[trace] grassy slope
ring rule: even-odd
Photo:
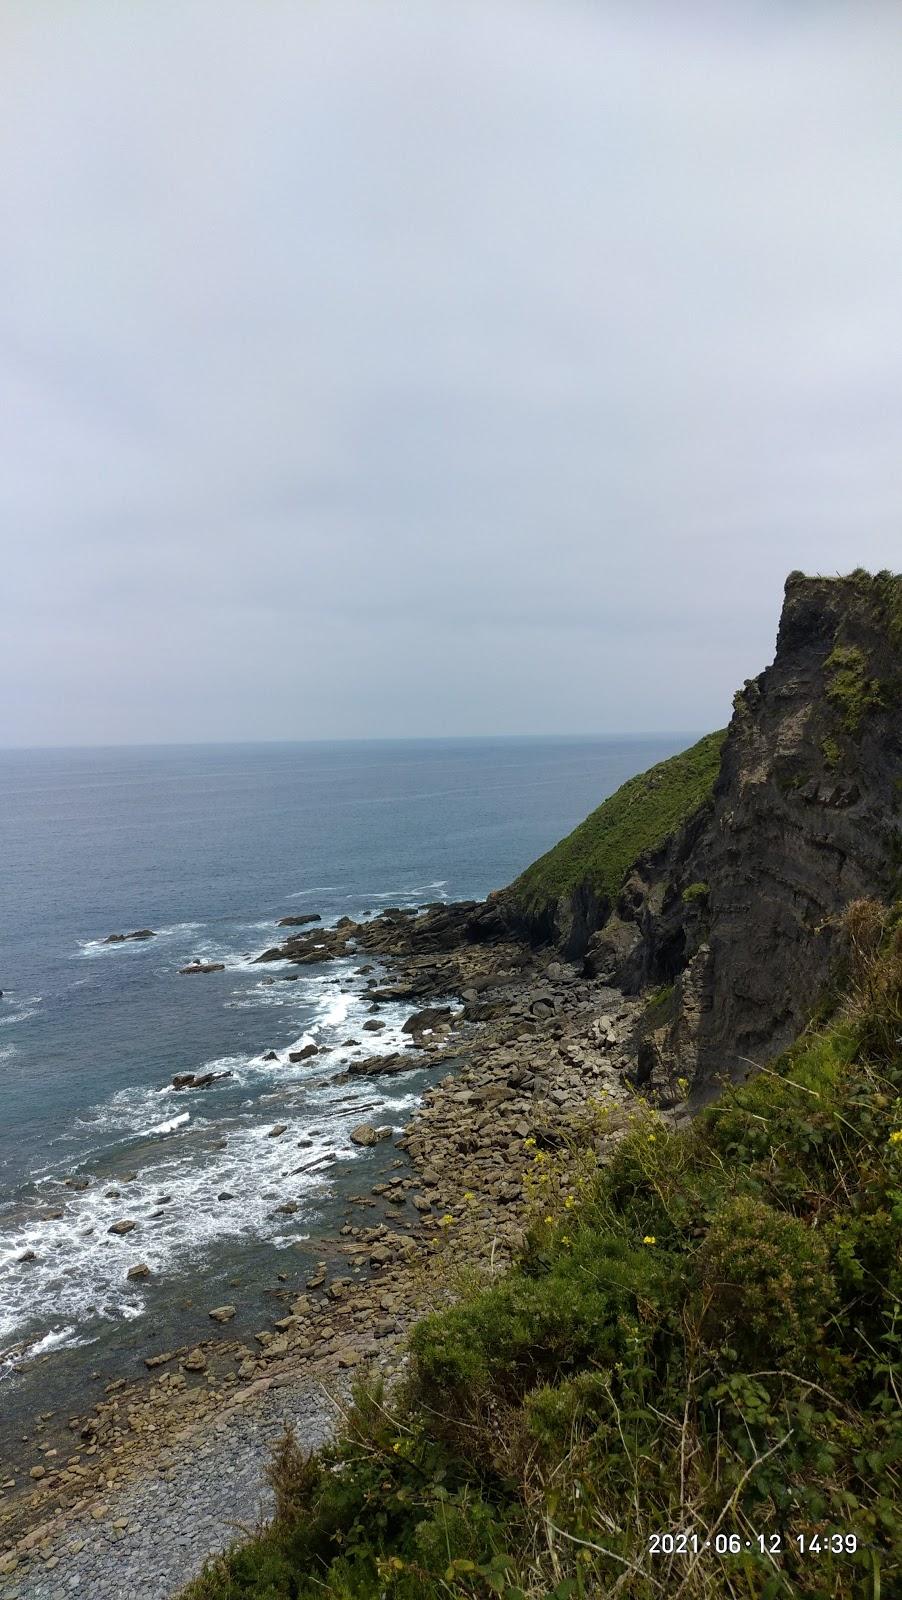
[[[287,1443],[274,1470],[279,1515],[271,1528],[190,1587],[190,1600],[530,1600],[616,1595],[623,1600],[754,1600],[884,1600],[902,1580],[902,1415],[899,1404],[902,1273],[902,926],[865,902],[849,911],[850,955],[846,1003],[830,1024],[805,1036],[779,1064],[712,1107],[686,1131],[672,1133],[642,1107],[610,1166],[596,1170],[587,1151],[585,1176],[566,1193],[552,1162],[539,1153],[534,1173],[535,1221],[519,1268],[416,1327],[407,1387],[391,1399],[363,1388],[336,1449],[308,1463]],[[648,1554],[650,1535],[677,1530],[700,1537],[700,1551]],[[859,1549],[800,1554],[793,1537],[858,1536]],[[704,1551],[704,1539],[739,1539],[736,1554]],[[784,1544],[777,1557],[757,1549],[756,1535]]]
[[[705,736],[696,745],[627,781],[568,836],[530,866],[513,884],[507,893],[527,912],[541,911],[584,883],[613,902],[629,868],[642,854],[663,844],[669,834],[690,817],[710,795],[719,767],[724,730]]]

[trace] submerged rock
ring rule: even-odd
[[[156,936],[154,930],[144,928],[127,933],[111,933],[101,943],[108,944],[116,944],[131,941],[143,941]]]
[[[225,970],[225,964],[221,962],[208,962],[194,961],[179,969],[179,975],[191,975],[201,973],[212,973]]]
[[[175,1075],[171,1081],[171,1087],[178,1092],[187,1089],[202,1089],[207,1088],[217,1081],[233,1077],[231,1070],[225,1070],[217,1073],[212,1072],[200,1074],[184,1073]]]

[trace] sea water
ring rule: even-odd
[[[278,918],[317,911],[324,923],[442,900],[479,897],[509,881],[631,775],[690,743],[691,735],[611,739],[522,739],[21,751],[0,751],[0,989],[0,1392],[10,1396],[30,1360],[55,1351],[87,1349],[96,1365],[156,1344],[208,1333],[207,1308],[272,1280],[274,1253],[306,1242],[315,1258],[317,1234],[336,1226],[340,1201],[384,1169],[394,1150],[359,1151],[348,1135],[361,1120],[403,1126],[429,1078],[423,1071],[341,1083],[349,1056],[400,1049],[409,1004],[381,1006],[382,1032],[361,1031],[370,1012],[360,958],[311,968],[254,964],[257,954],[280,939]],[[171,1079],[183,1072],[227,1074],[206,1089],[176,1091]],[[106,935],[148,927],[156,936],[143,942],[105,943]],[[178,969],[193,960],[225,964],[222,972],[182,977]],[[288,1052],[316,1043],[314,1058],[291,1065]],[[122,1218],[138,1224],[121,1238],[108,1230]],[[152,1277],[130,1281],[126,1272],[142,1262]]]

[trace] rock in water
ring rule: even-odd
[[[210,1318],[220,1324],[224,1324],[229,1322],[235,1317],[237,1308],[233,1305],[224,1305],[211,1309],[208,1313]]]
[[[361,1124],[351,1130],[350,1139],[356,1145],[363,1147],[369,1147],[375,1145],[379,1138],[375,1127],[368,1124]]]

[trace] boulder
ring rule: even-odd
[[[297,927],[304,926],[308,924],[321,922],[321,915],[316,913],[306,913],[308,914],[292,915],[286,916],[278,920],[277,926],[282,927]]]
[[[194,961],[179,969],[179,975],[190,975],[202,973],[208,974],[225,970],[225,964],[221,962],[210,962]]]
[[[151,1268],[145,1263],[138,1263],[127,1270],[126,1277],[129,1280],[142,1280],[148,1278],[151,1274]]]
[[[224,1324],[229,1322],[235,1317],[237,1308],[233,1305],[223,1305],[211,1309],[208,1314],[211,1319],[220,1324]]]
[[[363,1147],[370,1147],[379,1142],[379,1135],[375,1127],[369,1124],[361,1124],[351,1130],[350,1139],[356,1145]]]
[[[404,1022],[402,1032],[415,1036],[430,1033],[450,1022],[453,1013],[449,1007],[430,1007],[415,1013]]]
[[[378,1056],[373,1056],[349,1062],[347,1068],[349,1075],[380,1075],[412,1070],[419,1063],[415,1060],[399,1052]]]
[[[182,1364],[186,1371],[195,1372],[203,1372],[207,1370],[207,1358],[203,1351],[198,1346],[186,1356]]]
[[[319,1048],[315,1043],[311,1043],[296,1051],[289,1051],[288,1058],[291,1063],[297,1063],[311,1058],[319,1053]]]
[[[135,941],[143,941],[155,936],[154,930],[148,929],[141,929],[126,933],[114,933],[107,936],[102,942],[105,944],[117,944],[122,942]]]
[[[136,1228],[137,1224],[134,1220],[126,1219],[122,1219],[111,1225],[107,1230],[109,1234],[121,1236],[128,1234]]]

